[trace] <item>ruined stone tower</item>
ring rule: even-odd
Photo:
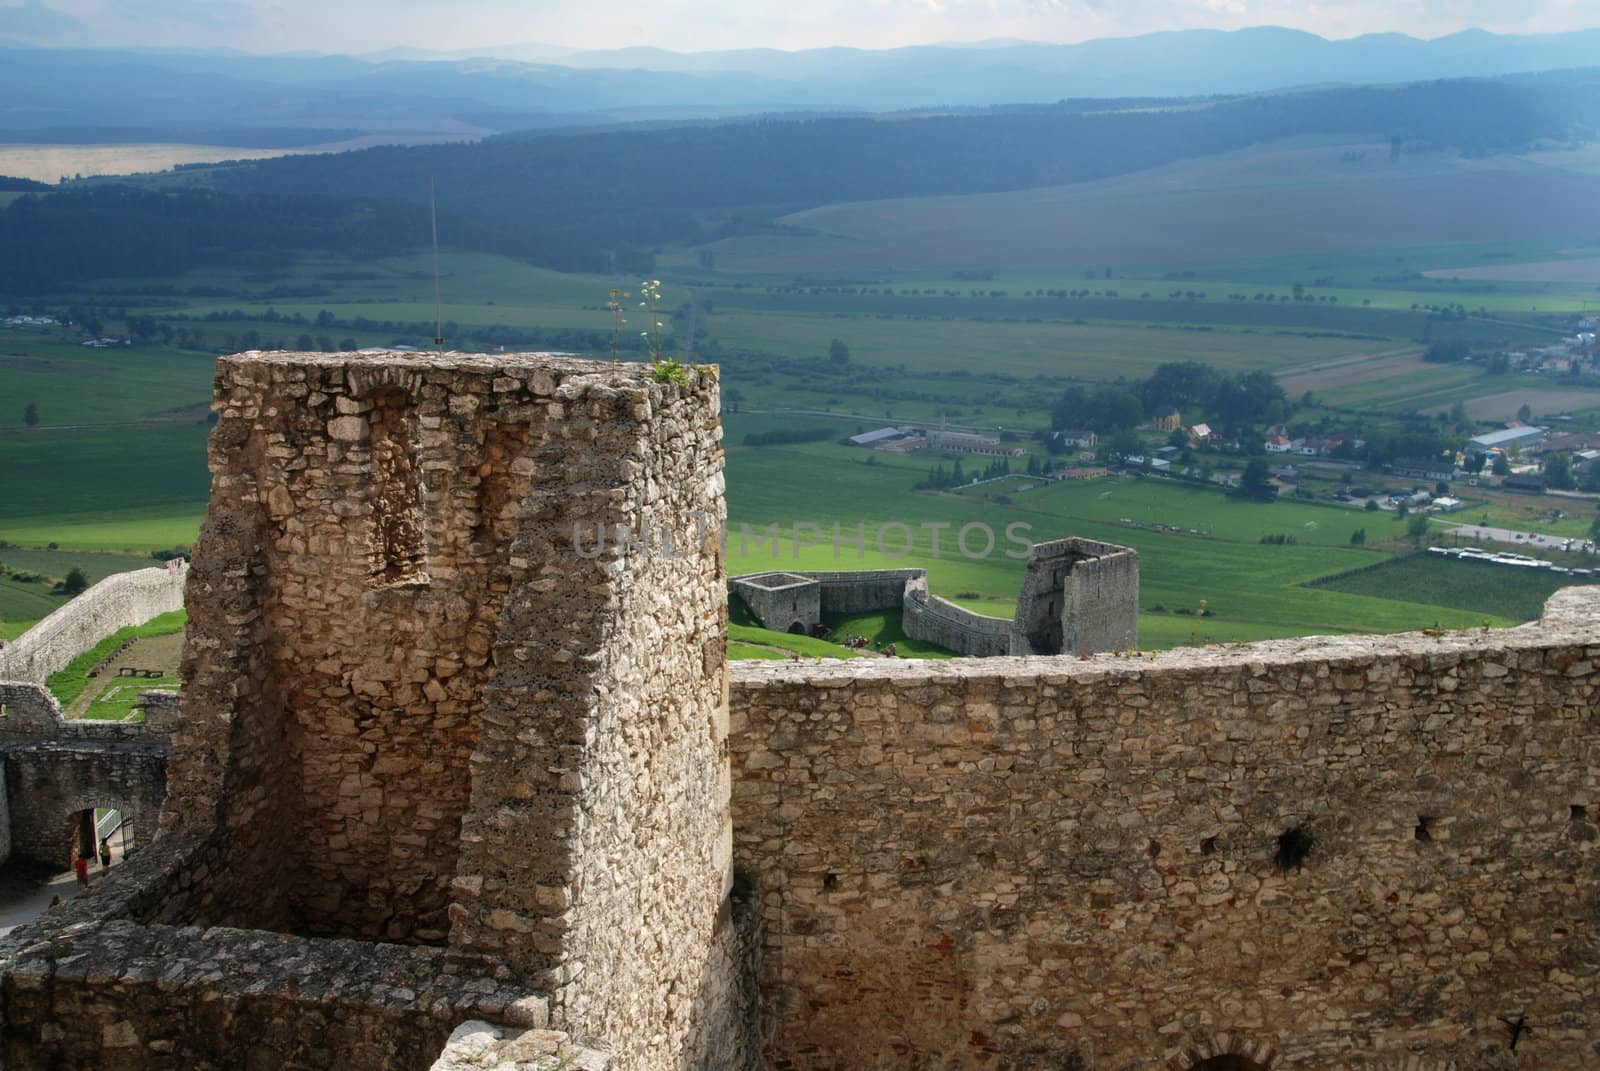
[[[710,972],[730,885],[722,477],[714,375],[695,371],[688,387],[655,383],[644,370],[546,356],[244,354],[218,362],[212,498],[190,579],[182,707],[162,824],[165,866],[118,874],[134,923],[228,928],[300,943],[312,959],[324,942],[362,941],[414,970],[417,989],[431,971],[458,978],[462,1013],[474,991],[537,994],[557,1027],[605,1040],[622,1066],[664,1066],[706,1051],[706,1010],[720,999]],[[240,1039],[225,1029],[209,1042],[199,1021],[164,1023],[165,1040],[197,1067]],[[328,1066],[412,1066],[425,1054],[360,1062],[353,1038]],[[71,1035],[28,1051],[39,1056],[71,1053]],[[444,1039],[435,1023],[426,1061]]]

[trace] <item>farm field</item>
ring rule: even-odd
[[[718,261],[741,271],[771,271],[920,269],[953,270],[1002,264],[1016,268],[1051,269],[1070,263],[1118,265],[1270,256],[1290,252],[1335,253],[1398,245],[1549,239],[1594,232],[1600,220],[1600,177],[1512,155],[1470,160],[1442,153],[1410,154],[1391,160],[1388,145],[1321,140],[1274,143],[1101,181],[1009,193],[905,199],[826,206],[785,217],[784,224],[810,232],[799,238],[738,239],[718,244]],[[1365,154],[1351,163],[1344,153]]]
[[[1050,426],[1049,408],[1070,383],[1141,377],[1163,362],[1197,360],[1228,371],[1271,370],[1292,399],[1316,395],[1302,419],[1356,421],[1363,435],[1401,430],[1406,412],[1443,412],[1459,401],[1476,418],[1506,418],[1525,402],[1542,415],[1570,409],[1600,415],[1600,390],[1566,389],[1538,376],[1485,376],[1481,364],[1431,365],[1419,360],[1425,339],[1465,338],[1482,346],[1552,339],[1600,294],[1587,280],[1493,279],[1466,270],[1579,264],[1600,254],[1577,238],[1600,190],[1600,161],[1497,157],[1477,161],[1425,154],[1389,161],[1387,147],[1326,140],[1282,143],[1097,184],[995,195],[826,206],[787,219],[810,233],[737,238],[661,257],[668,350],[694,320],[698,354],[723,366],[732,570],[912,563],[929,568],[934,590],[987,615],[1011,615],[1022,564],[1003,555],[1006,524],[1029,524],[1034,540],[1075,533],[1136,546],[1144,561],[1143,644],[1152,647],[1321,632],[1378,631],[1519,619],[1527,603],[1508,596],[1499,611],[1441,603],[1420,587],[1409,601],[1305,583],[1384,559],[1405,522],[1327,505],[1240,502],[1212,490],[1152,478],[1030,486],[1019,480],[946,494],[911,490],[943,458],[869,454],[826,442],[746,448],[746,434],[824,428],[832,440],[885,423],[944,422],[953,430],[1036,432]],[[44,303],[85,307],[122,335],[124,312],[203,333],[204,343],[84,350],[71,334],[0,330],[0,398],[0,459],[8,493],[0,503],[0,539],[33,547],[144,552],[194,541],[207,494],[205,418],[214,353],[248,345],[425,344],[434,317],[432,259],[424,255],[365,261],[305,253],[177,276],[94,280]],[[599,357],[610,350],[609,289],[637,290],[637,279],[558,274],[495,255],[444,252],[440,279],[447,336],[495,328]],[[1547,500],[1483,495],[1491,522],[1574,535],[1586,531],[1594,509],[1580,502],[1557,518]],[[742,525],[795,524],[863,526],[865,553],[741,540]],[[952,556],[948,540],[970,523],[990,524],[1002,544],[990,558]],[[6,621],[50,608],[35,590],[0,591]],[[877,551],[874,535],[900,523],[915,537],[907,553]],[[1577,190],[1587,198],[1577,220],[1563,208],[1559,230],[1547,218]],[[622,338],[632,344],[646,317],[630,298]],[[890,636],[895,621],[851,622],[874,640]],[[1459,227],[1463,205],[1486,200],[1498,206]],[[1304,234],[1314,216],[1313,240],[1289,250],[1274,232]],[[23,428],[24,402],[37,401],[41,427]],[[937,554],[925,524],[950,523]],[[849,361],[828,361],[833,338],[848,345]],[[771,651],[772,644],[746,636],[743,649]],[[1204,529],[1203,537],[1154,527]],[[1369,549],[1348,543],[1361,529]]]
[[[1506,614],[1525,620],[1536,619],[1549,596],[1562,587],[1594,582],[1541,570],[1510,567],[1423,554],[1397,558],[1362,571],[1315,581],[1315,587],[1387,599],[1404,593],[1427,592],[1430,602],[1459,609],[1493,615]]]
[[[286,148],[265,149],[242,147],[149,142],[120,144],[0,144],[0,174],[53,184],[63,177],[135,174],[169,170],[180,165],[214,163],[229,160],[258,160],[293,154],[340,152],[385,144],[410,144],[459,139],[427,136],[405,137],[364,136],[335,142]]]
[[[1600,257],[1569,259],[1430,270],[1424,274],[1432,278],[1456,278],[1475,280],[1587,284],[1600,284]]]

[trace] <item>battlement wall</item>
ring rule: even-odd
[[[758,878],[766,937],[762,983],[774,1067],[1057,1066],[1099,1068],[1190,1066],[1183,1052],[1277,1053],[1283,1066],[1507,1066],[1507,1017],[1535,1024],[1540,1066],[1577,1069],[1593,1062],[1600,1029],[1600,897],[1596,818],[1600,803],[1600,590],[1570,589],[1554,596],[1541,622],[1515,629],[1377,637],[1316,638],[1125,657],[735,664],[731,708],[736,855]]]
[[[920,578],[907,587],[903,603],[902,627],[909,638],[933,643],[962,655],[973,657],[1003,656],[1010,652],[1013,621],[979,614],[962,607],[945,598],[928,594],[925,580]]]
[[[921,568],[895,570],[831,571],[808,572],[804,574],[819,581],[821,585],[821,612],[826,613],[852,614],[900,608],[908,581],[925,579],[926,573]]]
[[[62,669],[77,656],[120,629],[140,625],[161,614],[181,609],[187,570],[180,558],[169,568],[149,568],[111,575],[88,589],[38,623],[24,635],[0,649],[0,680],[44,682],[50,674]]]

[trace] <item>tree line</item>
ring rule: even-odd
[[[659,245],[783,231],[777,217],[797,209],[840,201],[1005,191],[1093,180],[1285,137],[1317,133],[1383,136],[1400,151],[1451,150],[1475,155],[1518,148],[1538,139],[1592,136],[1600,126],[1600,72],[1578,71],[1544,76],[1321,90],[1191,102],[1192,107],[1096,112],[1066,105],[914,118],[829,118],[570,133],[505,135],[474,143],[403,147],[236,163],[195,173],[129,179],[125,185],[74,184],[22,196],[0,213],[0,290],[30,294],[99,275],[179,272],[205,265],[239,263],[262,250],[333,249],[358,256],[382,256],[424,248],[429,239],[429,179],[435,182],[441,239],[448,247],[509,255],[556,270],[647,272]]]

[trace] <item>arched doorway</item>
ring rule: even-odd
[[[787,630],[789,634],[804,635],[808,632],[806,628],[799,620],[791,624]]]
[[[1268,1071],[1267,1065],[1255,1061],[1240,1055],[1230,1053],[1212,1056],[1195,1062],[1190,1065],[1189,1071]]]

